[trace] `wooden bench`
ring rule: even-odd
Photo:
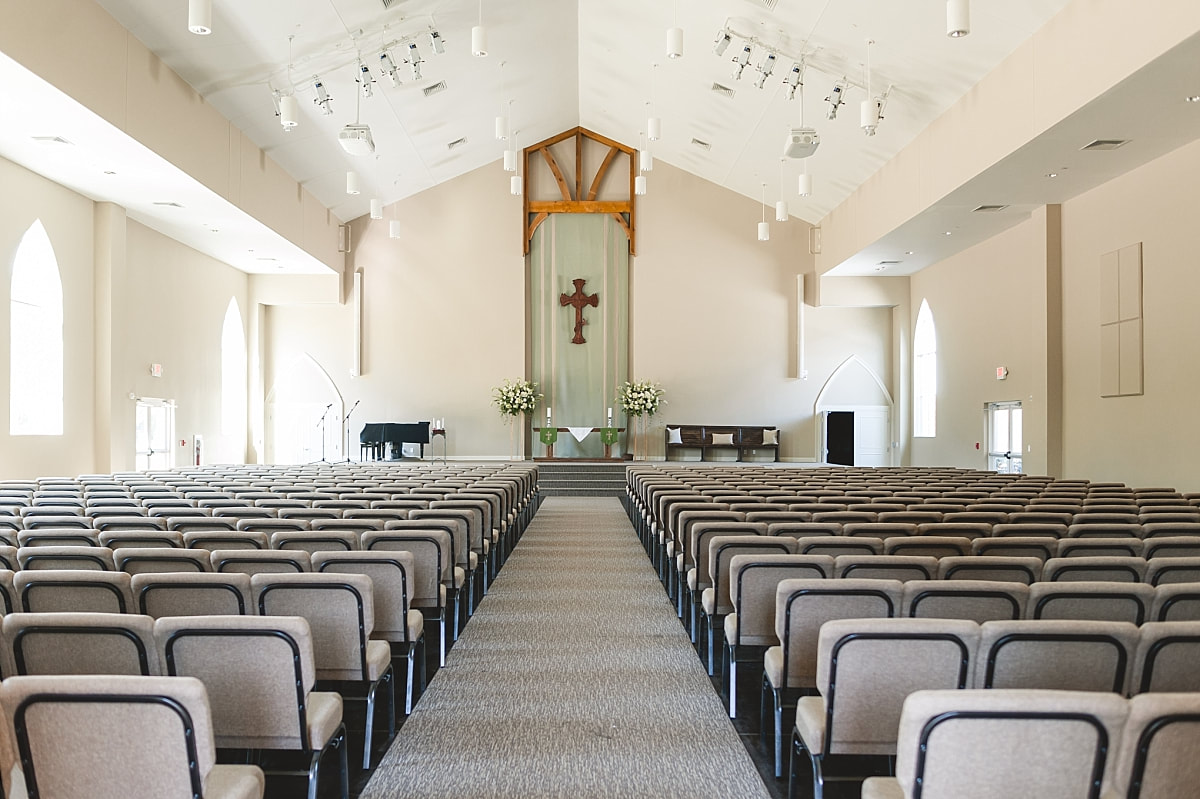
[[[755,450],[773,450],[774,461],[779,462],[779,439],[778,428],[770,426],[690,425],[667,424],[665,429],[666,459],[670,460],[672,452],[687,449],[700,449],[700,461],[709,460],[709,454],[712,450],[727,449],[737,450],[737,461],[746,460],[749,453]],[[774,432],[775,443],[764,443],[764,433]],[[678,431],[677,440],[672,440],[674,431]]]

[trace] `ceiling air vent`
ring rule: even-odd
[[[747,0],[752,4],[767,9],[773,12],[778,4],[778,0]]]
[[[463,137],[450,142],[446,145],[448,150],[453,150],[467,143],[467,137]]]
[[[1113,140],[1098,139],[1082,147],[1081,150],[1086,151],[1100,151],[1115,150],[1127,144],[1129,140]]]
[[[691,144],[703,150],[707,151],[711,149],[712,143],[701,140],[697,138],[692,138]]]
[[[732,99],[735,95],[735,90],[720,83],[714,82],[711,87],[712,91],[724,97]]]
[[[33,136],[32,139],[37,142],[48,144],[58,144],[69,145],[73,143],[59,136]]]
[[[890,267],[899,265],[903,262],[899,260],[885,260],[877,263],[875,267],[875,271],[882,271]]]
[[[389,9],[394,6],[399,4],[403,0],[381,0],[381,4],[385,10]]]
[[[423,88],[422,90],[425,97],[429,97],[442,92],[446,90],[447,88],[445,81],[441,81]]]
[[[988,213],[1001,211],[1008,208],[1008,205],[981,205],[973,209],[973,212],[980,213]]]
[[[181,204],[171,201],[155,201],[152,205],[164,207],[183,208]]]

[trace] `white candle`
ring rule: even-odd
[[[549,420],[551,417],[551,408],[547,406],[547,419]]]

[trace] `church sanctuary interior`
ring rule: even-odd
[[[816,799],[1193,799],[1200,784],[1200,452],[1200,370],[1189,353],[1200,334],[1200,2],[1173,0],[3,0],[0,4],[0,487],[0,778],[4,799],[531,797],[802,797]]]

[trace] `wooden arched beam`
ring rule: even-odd
[[[636,255],[636,199],[634,184],[636,174],[637,152],[632,148],[578,126],[526,148],[523,152],[525,174],[523,247],[525,254],[529,254],[531,241],[535,231],[552,213],[610,213],[621,226],[629,239],[630,253]],[[555,179],[561,199],[551,200],[535,200],[530,197],[529,171],[533,155],[539,151]],[[597,201],[599,190],[615,159],[623,153],[627,156],[629,165],[628,186],[626,199]],[[606,155],[588,183],[586,198],[584,194],[585,176],[583,170],[583,156],[586,139],[608,147]],[[575,148],[574,193],[551,148],[566,141],[573,141]]]

